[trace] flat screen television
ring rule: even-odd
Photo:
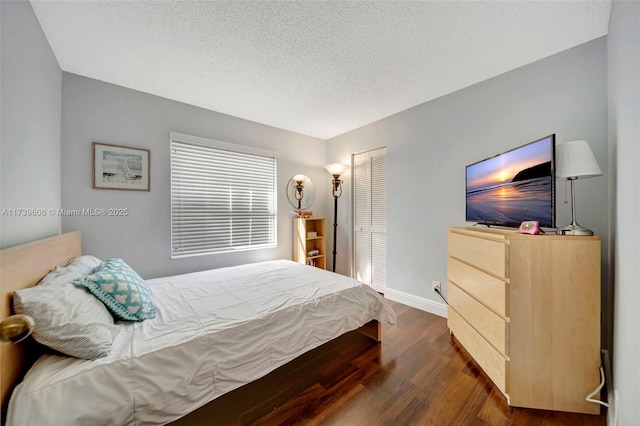
[[[555,135],[550,135],[487,159],[466,166],[466,221],[489,225],[518,226],[524,221],[538,221],[541,227],[555,227]]]

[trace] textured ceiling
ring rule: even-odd
[[[324,139],[330,138],[454,91],[607,34],[611,0],[553,1],[429,1],[422,2],[368,1],[33,1],[33,9],[63,70],[257,122]]]

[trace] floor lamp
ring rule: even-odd
[[[332,175],[332,194],[334,198],[334,210],[333,233],[333,253],[332,271],[335,272],[336,266],[336,255],[337,219],[338,199],[342,194],[342,185],[343,181],[339,179],[343,172],[349,168],[349,166],[342,164],[328,164],[324,166],[328,172]]]
[[[587,142],[582,140],[579,140],[558,144],[556,148],[557,164],[556,178],[564,178],[570,181],[571,189],[571,206],[572,220],[570,225],[557,229],[557,234],[566,235],[570,235],[589,236],[593,235],[593,231],[581,226],[576,222],[575,203],[574,181],[578,179],[600,176],[602,172]]]

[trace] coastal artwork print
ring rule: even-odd
[[[150,191],[150,150],[93,142],[93,188],[98,189],[112,189],[129,190]]]
[[[467,186],[466,190],[467,204],[467,221],[481,221],[491,218],[497,222],[517,224],[525,220],[545,220],[540,222],[540,226],[551,226],[553,215],[552,197],[553,197],[551,138],[546,138],[487,160],[468,166],[466,172]]]

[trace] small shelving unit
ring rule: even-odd
[[[325,245],[325,218],[294,218],[294,261],[324,269],[326,269],[325,254],[326,256]],[[319,251],[317,255],[308,255],[315,250]]]

